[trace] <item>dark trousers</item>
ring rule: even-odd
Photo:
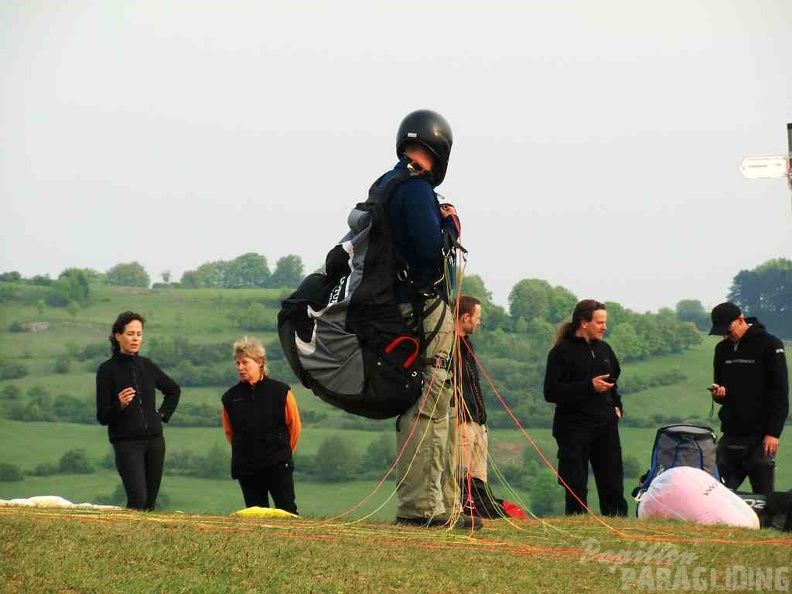
[[[239,475],[238,480],[243,493],[246,507],[270,507],[268,494],[272,496],[275,507],[297,515],[293,477],[293,469],[292,464],[282,465],[258,472],[253,475]]]
[[[116,467],[121,477],[127,496],[127,508],[153,511],[160,486],[164,466],[165,444],[162,435],[140,439],[122,440],[114,444]]]
[[[763,436],[736,436],[724,434],[718,444],[717,449],[716,461],[719,473],[725,484],[730,489],[737,490],[748,476],[753,493],[768,495],[774,491],[775,465],[775,455],[765,455],[762,446]]]
[[[587,505],[588,466],[590,461],[594,474],[602,516],[627,516],[627,505],[624,495],[624,485],[622,456],[617,419],[603,425],[595,426],[580,426],[556,432],[556,438],[559,448],[559,475],[583,503]],[[565,513],[569,515],[585,513],[585,510],[570,491],[566,491]]]

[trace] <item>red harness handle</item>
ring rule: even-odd
[[[413,354],[403,363],[403,367],[406,369],[410,367],[419,354],[420,348],[418,340],[410,336],[400,336],[395,339],[385,347],[385,353],[389,354],[400,344],[405,341],[410,341],[414,344],[415,350]]]

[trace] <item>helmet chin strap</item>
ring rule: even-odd
[[[407,164],[407,168],[413,175],[425,177],[430,183],[434,188],[434,175],[432,171],[427,169],[417,161],[409,156],[405,154],[404,157],[408,162]]]

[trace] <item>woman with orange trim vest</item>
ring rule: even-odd
[[[296,514],[292,456],[300,436],[301,428],[299,413],[293,393],[288,385],[268,377],[266,354],[261,342],[254,338],[245,337],[234,344],[233,352],[240,381],[222,396],[223,405],[222,418],[226,437],[232,447],[231,477],[239,481],[246,507],[269,507],[269,494],[276,508]]]

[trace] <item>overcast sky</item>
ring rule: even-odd
[[[522,278],[540,278],[587,298],[619,302],[636,311],[655,310],[689,297],[709,307],[725,298],[734,274],[772,258],[792,256],[792,210],[785,180],[745,180],[738,168],[743,155],[786,153],[786,122],[792,122],[792,5],[789,0],[578,1],[464,2],[190,2],[5,1],[0,6],[0,271],[57,275],[69,265],[105,271],[119,262],[141,261],[155,282],[168,270],[177,281],[185,270],[252,251],[266,255],[272,267],[283,254],[299,254],[310,272],[343,234],[348,209],[365,198],[369,184],[395,162],[395,132],[404,114],[425,107],[441,112],[453,126],[454,144],[446,181],[437,189],[459,209],[468,256],[467,273],[480,275],[498,302],[505,305],[512,286]]]

